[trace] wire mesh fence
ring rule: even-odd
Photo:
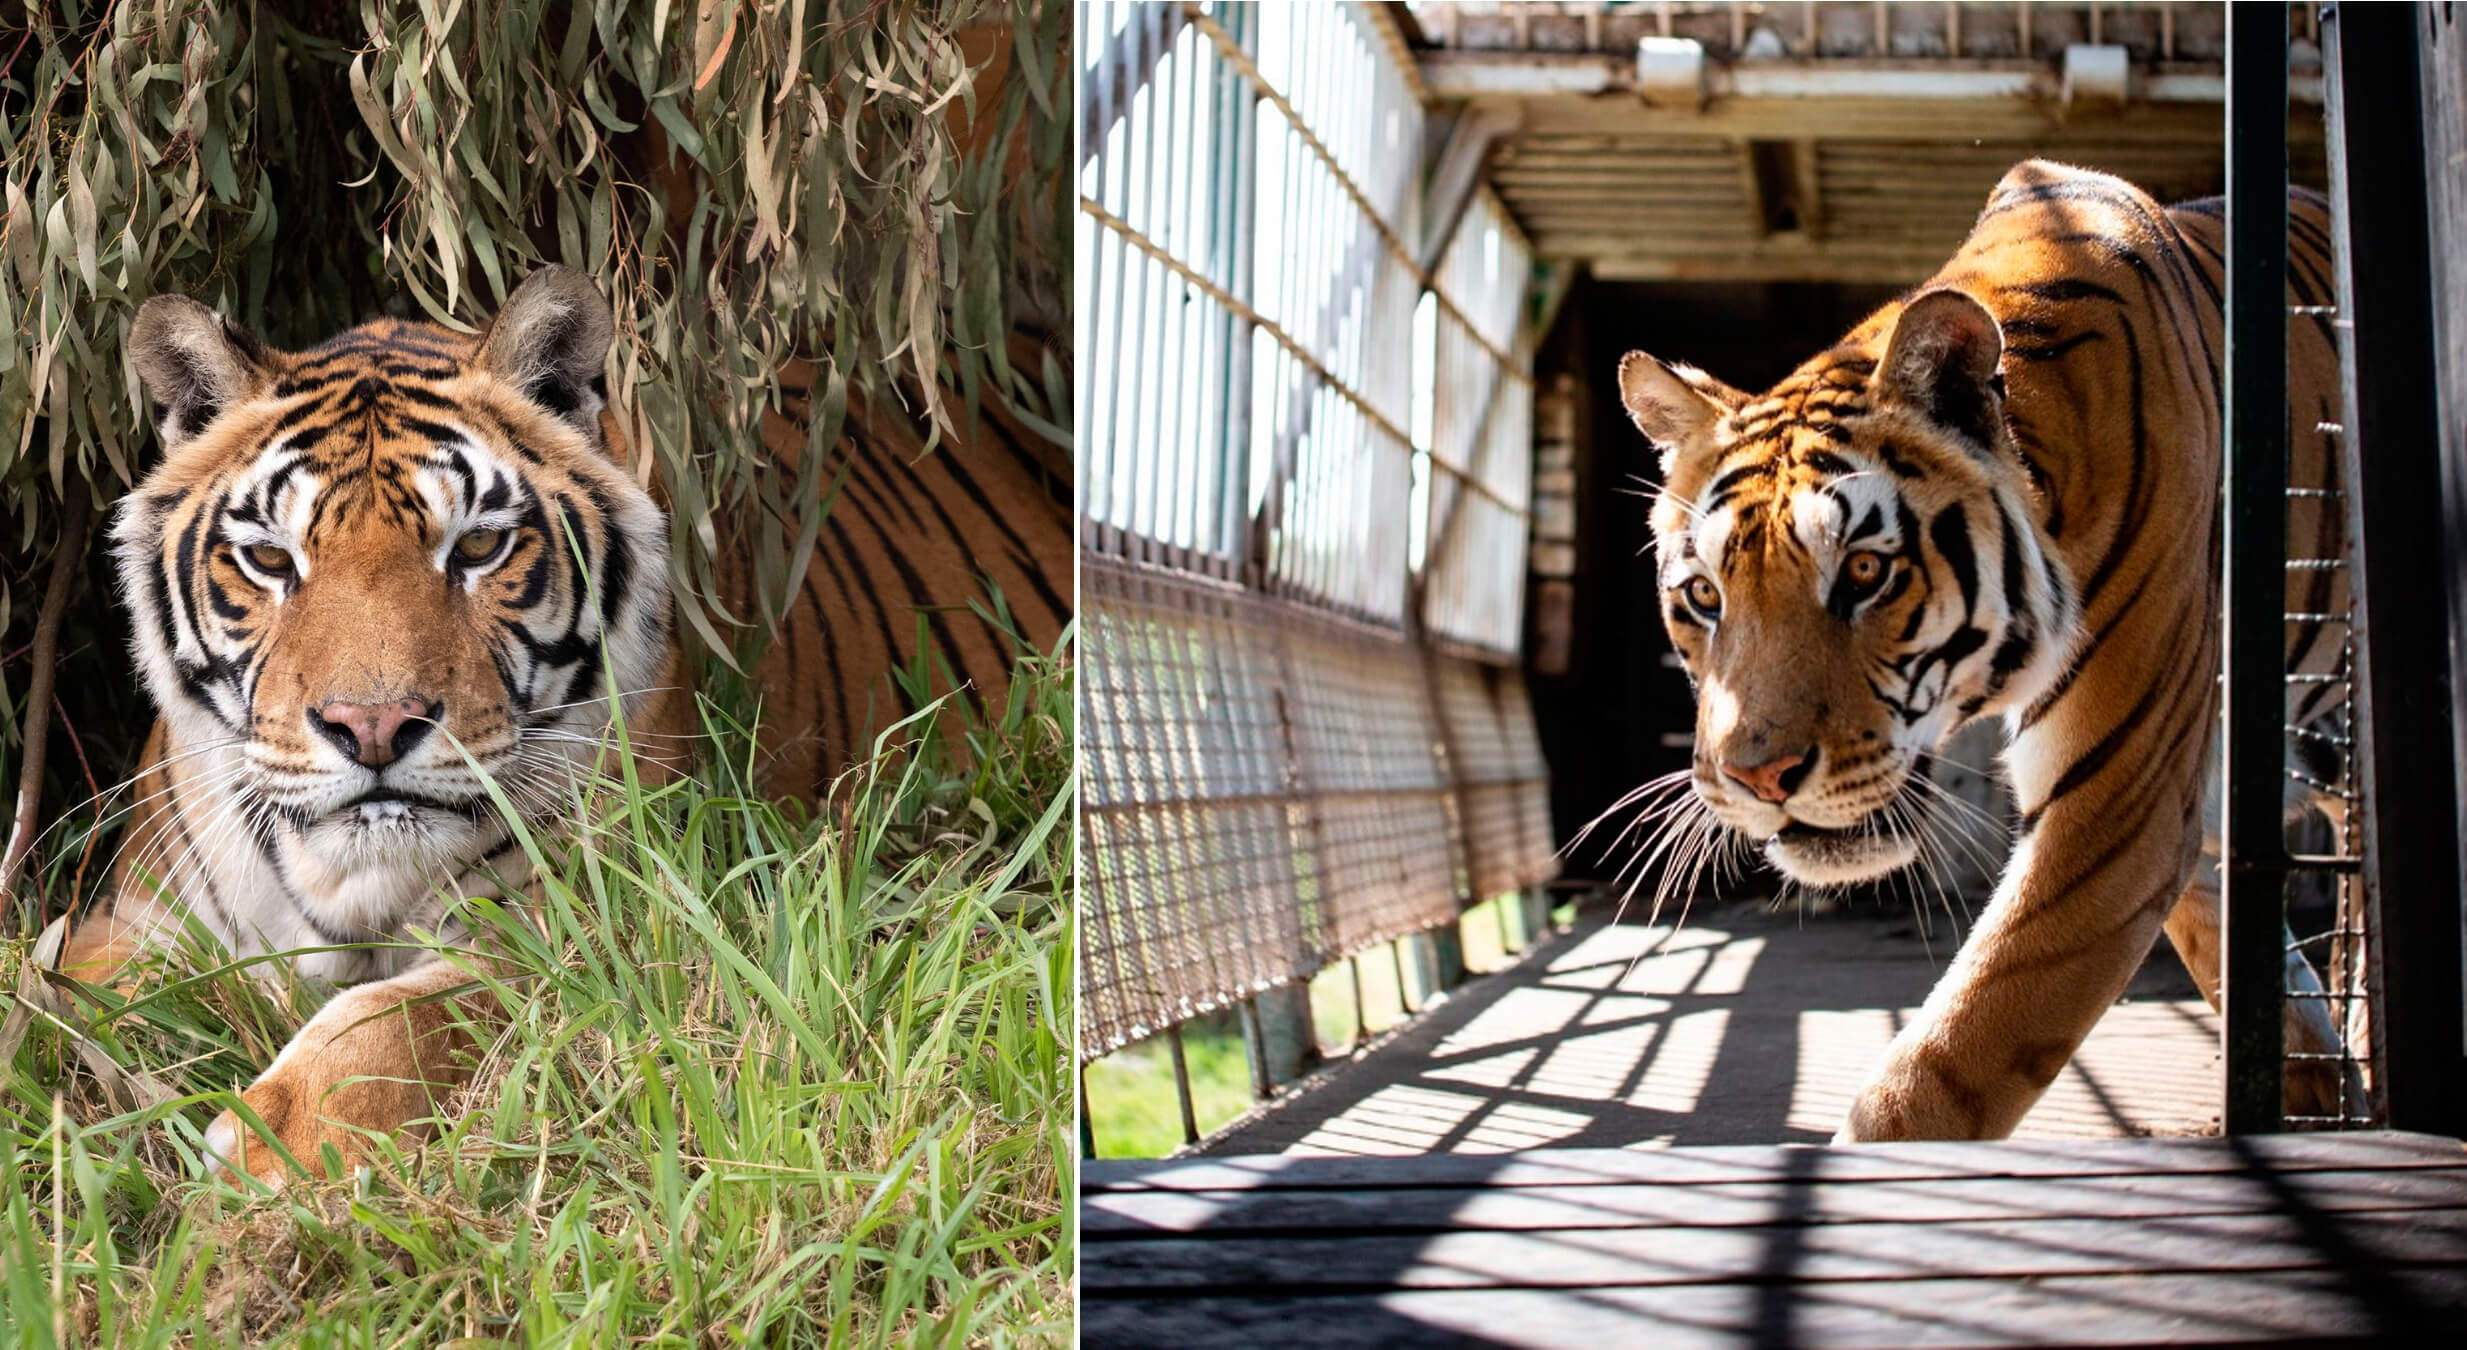
[[[1446,742],[1457,789],[1457,803],[1470,854],[1472,895],[1490,896],[1538,884],[1557,874],[1555,845],[1543,782],[1546,771],[1520,672],[1471,661],[1447,660],[1438,665],[1438,702],[1447,732]]]
[[[2283,1113],[2282,1124],[2295,1129],[2362,1128],[2377,1124],[2368,969],[2372,939],[2369,905],[2360,868],[2362,794],[2354,739],[2356,646],[2344,525],[2344,491],[2336,455],[2291,461],[2287,501],[2287,624],[2289,651],[2319,655],[2292,661],[2286,676],[2289,875],[2285,891],[2286,999],[2295,1006],[2293,1021],[2309,1021],[2324,1030],[2331,1049],[2309,1050],[2292,1043],[2282,1050],[2285,1077],[2327,1076],[2333,1081],[2330,1109]],[[2336,306],[2290,306],[2291,323],[2335,318]],[[2344,437],[2340,423],[2320,422],[2312,430],[2332,445]]]
[[[1085,859],[1082,1044],[1094,1054],[1129,1043],[1232,999],[1300,977],[1316,967],[1319,939],[1302,906],[1302,873],[1297,864],[1296,802],[1281,707],[1284,696],[1276,629],[1260,616],[1260,601],[1233,590],[1093,563],[1082,576],[1082,816]]]
[[[1520,644],[1531,469],[1530,341],[1519,330],[1531,260],[1513,222],[1486,191],[1437,209],[1425,198],[1422,91],[1393,24],[1378,5],[1086,4],[1079,8],[1081,390],[1084,836],[1088,866],[1082,1055],[1092,1058],[1386,940],[1452,920],[1469,902],[1552,875],[1544,774],[1521,682],[1507,670]]]

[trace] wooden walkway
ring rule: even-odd
[[[1700,908],[1682,929],[1589,915],[1509,968],[1462,987],[1377,1048],[1328,1069],[1205,1142],[1200,1151],[1217,1155],[1485,1153],[1549,1147],[1826,1143],[1884,1050],[1939,978],[1959,941],[1939,923],[1931,943],[1903,911],[1876,905],[1816,918],[1745,901]],[[2016,1133],[2027,1138],[2210,1134],[2218,1131],[2218,1028],[2172,952],[2162,943],[2124,1001],[2111,1010]]]
[[[1082,1342],[1089,1347],[1479,1345],[1625,1347],[2277,1344],[2467,1345],[2467,1151],[2448,1138],[2382,1134],[1802,1147],[1541,1150],[1511,1155],[1437,1154],[1415,1158],[1219,1157],[1083,1165]]]

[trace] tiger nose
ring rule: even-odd
[[[363,765],[374,768],[389,764],[410,751],[436,722],[442,707],[419,697],[408,697],[385,703],[363,704],[335,701],[312,710],[311,724],[347,755]]]
[[[1813,757],[1813,748],[1808,751],[1784,754],[1753,764],[1742,764],[1724,760],[1721,766],[1724,776],[1751,790],[1762,801],[1778,804],[1786,800],[1804,779]]]

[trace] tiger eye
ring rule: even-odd
[[[1686,595],[1690,602],[1700,610],[1709,613],[1718,611],[1721,601],[1719,590],[1709,578],[1697,575],[1686,582]]]
[[[455,543],[454,552],[459,559],[468,563],[485,562],[496,554],[504,539],[505,531],[498,529],[485,529],[468,532]]]
[[[267,574],[279,576],[289,574],[293,568],[292,557],[288,550],[279,546],[267,544],[249,545],[244,551],[249,562],[258,570]]]
[[[1850,555],[1845,564],[1845,575],[1855,586],[1873,586],[1882,579],[1887,571],[1888,563],[1884,555],[1873,551],[1860,551]]]

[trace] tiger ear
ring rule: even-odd
[[[129,356],[149,397],[156,407],[158,426],[166,448],[175,448],[196,436],[224,410],[256,393],[269,379],[267,351],[255,338],[193,298],[168,294],[151,297],[137,310],[127,342]]]
[[[1661,453],[1663,473],[1667,474],[1681,446],[1745,402],[1744,395],[1692,366],[1670,364],[1641,351],[1630,351],[1619,362],[1618,379],[1622,402],[1634,425]]]
[[[475,363],[522,389],[523,393],[587,434],[597,436],[599,414],[606,401],[605,359],[614,333],[610,308],[591,281],[578,271],[552,264],[533,271],[515,290],[483,336]]]
[[[1968,438],[1983,451],[1998,445],[2004,390],[1999,368],[2004,346],[1999,323],[1983,304],[1963,291],[1941,288],[1925,292],[1909,303],[1898,317],[1883,360],[1874,378],[1880,401],[1893,401],[1912,407],[1935,422]]]

